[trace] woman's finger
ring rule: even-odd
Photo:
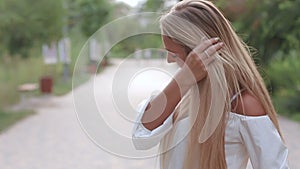
[[[202,43],[194,48],[193,51],[195,51],[195,53],[199,55],[206,50],[206,49],[215,44],[218,42],[219,42],[220,39],[218,38],[212,38],[207,40],[206,40]]]
[[[218,42],[220,43],[217,43],[207,48],[204,53],[209,56],[212,56],[213,55],[218,51],[224,46],[224,43],[222,42]]]
[[[219,43],[213,45],[209,47],[204,51],[200,54],[196,54],[195,50],[194,52],[193,50],[193,55],[197,55],[195,56],[200,59],[204,62],[206,60],[210,58],[225,45],[224,44],[223,42],[219,42]]]
[[[207,59],[202,61],[205,67],[206,66],[207,66],[214,61],[215,61],[216,57],[211,57],[207,58]]]
[[[211,46],[206,50],[202,53],[202,56],[204,55],[204,57],[201,57],[200,58],[204,64],[204,65],[208,65],[216,59],[217,58],[213,56],[215,56],[214,54],[221,49],[224,45],[224,43],[222,42],[220,42],[216,44]]]

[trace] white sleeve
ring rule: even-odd
[[[138,109],[138,114],[137,119],[133,128],[132,139],[134,145],[136,149],[140,150],[144,150],[149,149],[157,145],[160,141],[171,129],[173,125],[172,118],[173,120],[173,113],[166,119],[162,125],[151,131],[145,128],[141,122],[141,119],[146,108],[152,98],[152,97],[147,100],[145,100],[141,103],[139,105],[137,111]]]
[[[258,116],[252,117],[248,116],[241,121],[241,127],[240,129],[243,140],[250,157],[250,160],[254,169],[289,169],[288,164],[288,150],[281,138],[277,130],[272,122],[266,114],[265,116]]]

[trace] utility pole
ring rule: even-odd
[[[68,10],[68,2],[65,1],[67,0],[62,0],[62,4],[64,11],[64,15],[62,19],[63,25],[62,32],[63,38],[62,42],[63,48],[65,54],[62,56],[66,57],[61,59],[63,63],[63,80],[66,81],[69,77],[69,62],[68,60],[70,56],[66,56],[68,55],[70,51],[67,50],[69,50],[69,46],[67,44],[68,25],[68,15],[67,15],[69,11]]]

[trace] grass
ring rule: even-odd
[[[296,114],[293,114],[291,117],[292,120],[300,122],[300,112]]]
[[[288,118],[288,119],[298,122],[300,122],[300,112],[296,112],[292,113],[278,113],[281,115]]]
[[[11,112],[0,110],[0,133],[4,132],[6,130],[14,124],[19,121],[31,115],[35,114],[34,111],[27,111]]]
[[[53,91],[54,95],[60,96],[66,94],[72,90],[72,84],[73,82],[71,78],[69,78],[65,80],[62,79],[56,82],[54,82]],[[86,76],[82,77],[81,79],[77,79],[75,84],[73,86],[74,88],[80,85],[81,84],[82,84],[88,80],[88,77]]]
[[[294,97],[294,96],[298,94],[297,91],[285,90],[280,90],[282,91],[278,92],[276,96],[272,96],[272,100],[275,108],[278,114],[288,118],[294,121],[300,122],[300,113],[298,107],[297,109],[298,105],[299,105],[297,100],[299,100],[298,98]]]
[[[72,89],[72,80],[70,79],[66,79],[68,80],[61,80],[57,82],[55,82],[55,83],[53,91],[54,95],[56,95],[60,96],[65,94],[71,91]]]

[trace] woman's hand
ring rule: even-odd
[[[177,81],[177,83],[189,86],[189,87],[196,83],[200,81],[207,76],[207,73],[206,68],[210,63],[214,61],[215,57],[213,57],[215,53],[221,49],[224,45],[224,43],[220,42],[219,38],[214,38],[206,40],[191,51],[188,55],[182,68],[178,73],[175,78]]]

